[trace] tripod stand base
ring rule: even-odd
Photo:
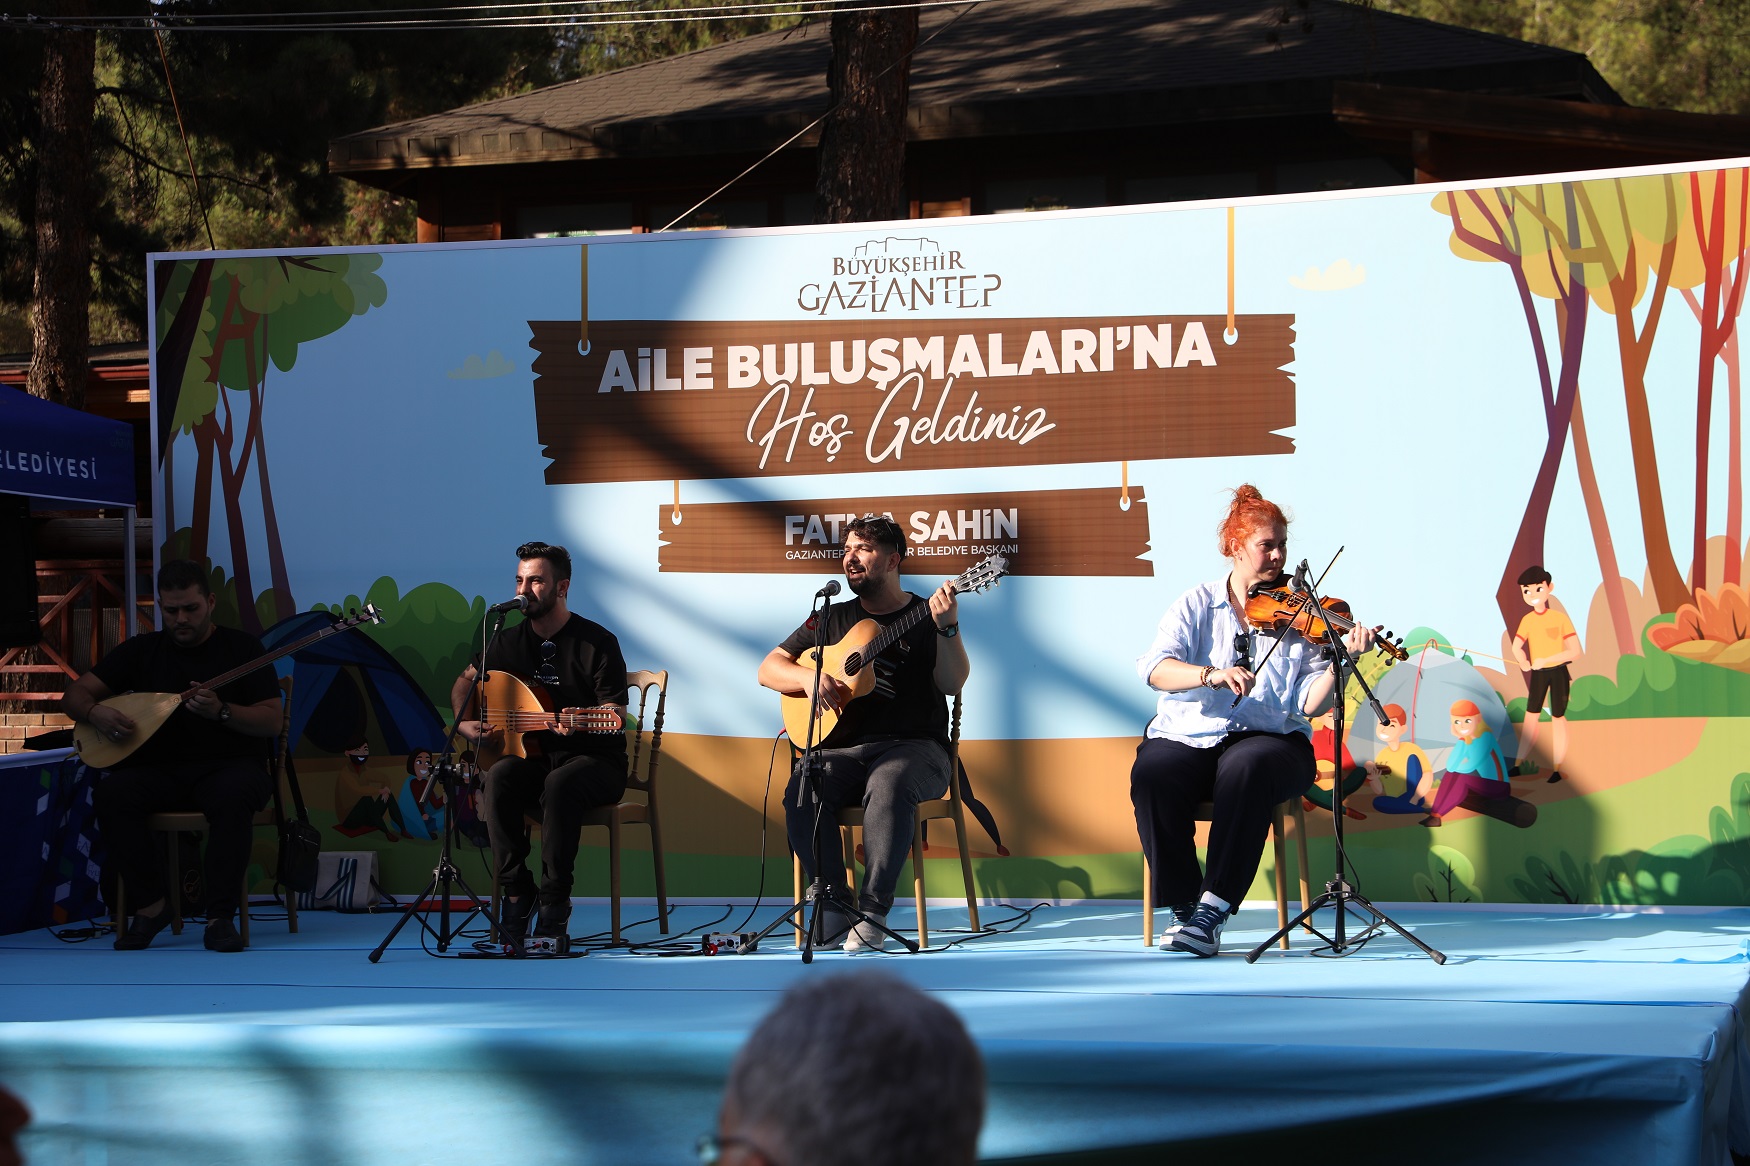
[[[919,944],[901,935],[875,919],[841,896],[817,876],[800,902],[795,903],[763,929],[735,947],[737,954],[749,954],[756,950],[760,941],[783,926],[802,926],[804,936],[801,951],[802,962],[811,964],[814,952],[814,937],[819,931],[821,913],[829,903],[851,921],[851,925],[870,924],[897,942],[910,954],[918,954]],[[793,921],[800,911],[802,919]]]
[[[1294,918],[1247,954],[1245,962],[1254,963],[1274,944],[1300,926],[1324,942],[1324,947],[1311,949],[1315,955],[1322,950],[1337,956],[1347,955],[1373,938],[1384,928],[1389,928],[1443,966],[1447,957],[1405,929],[1344,882],[1337,880],[1327,884],[1327,889]],[[1310,922],[1314,914],[1328,906],[1336,909],[1334,936],[1327,936]],[[1365,912],[1373,920],[1354,936],[1347,935],[1345,924],[1347,911]]]

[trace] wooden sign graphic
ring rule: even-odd
[[[1295,423],[1294,381],[1283,368],[1294,359],[1292,315],[1238,316],[1235,343],[1225,343],[1221,316],[972,320],[719,322],[715,321],[592,321],[587,353],[580,352],[577,321],[531,321],[537,433],[549,459],[548,484],[749,477],[1290,453],[1293,442],[1279,432]]]
[[[909,547],[903,570],[909,575],[956,575],[993,553],[1009,557],[1009,574],[1044,576],[1152,576],[1153,563],[1140,557],[1150,549],[1147,510],[1140,488],[1132,487],[1130,509],[1121,509],[1117,488],[703,504],[688,504],[681,524],[672,523],[672,506],[659,506],[660,570],[667,572],[838,574],[844,527],[853,518],[873,513],[890,515],[906,533]]]

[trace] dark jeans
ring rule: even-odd
[[[147,906],[164,897],[163,868],[166,860],[162,845],[156,845],[145,821],[151,813],[199,810],[210,824],[203,865],[209,919],[230,919],[239,908],[241,887],[251,851],[253,817],[266,805],[272,789],[264,763],[257,759],[223,759],[174,765],[127,767],[108,772],[96,787],[94,806],[112,864],[125,882],[128,899],[134,907]]]
[[[814,831],[817,825],[821,854],[835,872],[841,849],[837,810],[860,803],[864,809],[863,838],[866,875],[859,899],[862,910],[885,915],[892,908],[895,887],[912,843],[918,803],[945,795],[949,777],[948,753],[939,742],[931,739],[901,739],[818,751],[812,773],[819,781],[823,806],[818,806],[804,794],[801,807],[796,804],[801,777],[799,764],[794,769],[784,797],[789,841],[810,879],[814,878]],[[837,883],[836,873],[828,880]]]
[[[1145,738],[1138,749],[1131,776],[1131,793],[1139,836],[1152,873],[1155,902],[1165,905],[1193,902],[1208,890],[1236,907],[1255,878],[1276,805],[1290,797],[1302,795],[1312,784],[1315,772],[1313,750],[1307,737],[1299,733],[1235,732],[1210,748],[1198,748],[1164,738]],[[1204,801],[1213,802],[1214,810],[1208,837],[1207,874],[1199,869],[1195,847],[1195,809]]]
[[[537,888],[525,864],[530,848],[524,815],[540,819],[542,831],[542,875],[538,887],[541,904],[552,905],[569,902],[583,818],[591,809],[617,802],[626,788],[627,764],[625,754],[572,756],[555,766],[551,757],[503,758],[486,771],[483,788],[484,810],[500,883],[507,895],[521,896]]]

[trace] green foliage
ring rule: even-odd
[[[140,31],[99,35],[95,84],[92,342],[98,343],[142,337],[149,291],[140,258],[144,252],[206,248],[211,243],[222,249],[413,242],[413,203],[330,175],[325,159],[329,139],[363,128],[545,85],[572,75],[550,30],[518,29],[405,32],[179,33],[171,29],[163,39],[207,214],[200,213],[156,38]],[[32,31],[0,39],[0,208],[0,349],[28,348],[28,311],[32,296],[42,37]],[[152,7],[159,17],[285,10],[263,0],[167,0]],[[322,0],[299,6],[302,12],[405,7],[394,0]]]
[[[383,623],[362,626],[361,630],[386,650],[403,666],[442,713],[450,708],[450,688],[475,651],[487,601],[479,595],[470,600],[450,586],[437,582],[418,585],[402,596],[395,580],[386,576],[376,581],[362,599],[354,594],[336,605],[316,604],[312,609],[344,615],[368,602],[376,605],[384,615]]]
[[[1750,25],[1750,0],[1373,0],[1371,7],[1503,35],[1584,53],[1612,86],[1632,104],[1657,108],[1740,115],[1750,113],[1750,40],[1744,33]]]
[[[1525,860],[1526,877],[1511,876],[1508,881],[1520,898],[1529,903],[1552,903],[1575,904],[1600,902],[1596,869],[1593,864],[1576,858],[1564,849],[1558,856],[1559,870],[1535,855]]]
[[[565,30],[559,37],[557,55],[565,72],[575,75],[588,75],[627,67],[703,49],[719,43],[769,31],[792,27],[803,22],[799,10],[784,11],[780,9],[764,16],[711,20],[660,20],[644,23]],[[655,12],[689,7],[690,0],[655,0],[640,7]]]
[[[1473,863],[1462,852],[1450,847],[1435,845],[1428,850],[1428,872],[1416,872],[1411,878],[1418,900],[1434,902],[1477,902],[1481,897],[1476,888],[1476,873]]]

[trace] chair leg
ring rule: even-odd
[[[617,815],[610,818],[608,823],[610,875],[611,942],[617,946],[621,941],[620,929],[621,923],[621,847],[620,824]]]
[[[857,888],[857,879],[855,859],[855,827],[841,827],[840,831],[843,851],[846,879],[845,884],[852,896],[852,901],[856,902]]]
[[[493,866],[490,900],[489,937],[492,943],[503,943],[499,928],[500,909],[502,888],[495,862]]]
[[[1142,863],[1143,940],[1145,948],[1153,947],[1155,939],[1153,927],[1154,919],[1154,910],[1152,878],[1149,862],[1145,853]]]
[[[296,893],[286,889],[285,894],[285,900],[288,919],[289,932],[296,935],[299,931],[298,911],[296,899]]]
[[[648,822],[650,832],[653,862],[653,868],[659,908],[659,924],[660,932],[665,935],[670,932],[669,915],[662,844],[659,824],[653,812]]]
[[[1299,867],[1299,884],[1301,899],[1300,906],[1303,911],[1310,904],[1311,898],[1309,879],[1310,864],[1309,862],[1304,811],[1299,799],[1290,799],[1291,814],[1294,826]],[[1310,924],[1306,929],[1311,930]]]
[[[1286,846],[1284,839],[1284,824],[1282,807],[1278,805],[1273,813],[1272,828],[1272,838],[1275,864],[1274,885],[1279,930],[1286,928],[1288,920],[1287,898]],[[1290,950],[1289,935],[1285,930],[1279,942],[1281,949]]]
[[[801,866],[799,856],[793,855],[793,905],[803,903],[803,870]],[[803,925],[799,919],[793,924],[793,928],[796,946],[800,949],[803,945]]]
[[[957,841],[960,854],[960,862],[969,915],[969,927],[975,933],[981,930],[978,915],[978,901],[973,878],[968,839],[966,835],[963,819],[956,819]]]
[[[922,821],[914,819],[914,837],[911,857],[914,870],[914,891],[920,949],[928,949],[927,910]]]
[[[246,871],[241,881],[241,893],[239,901],[239,935],[246,949],[250,945],[249,893],[249,885]]]
[[[167,845],[168,899],[168,908],[171,912],[171,927],[173,935],[180,936],[183,930],[183,926],[180,891],[181,887],[181,874],[178,862],[178,851],[179,831],[165,831]]]

